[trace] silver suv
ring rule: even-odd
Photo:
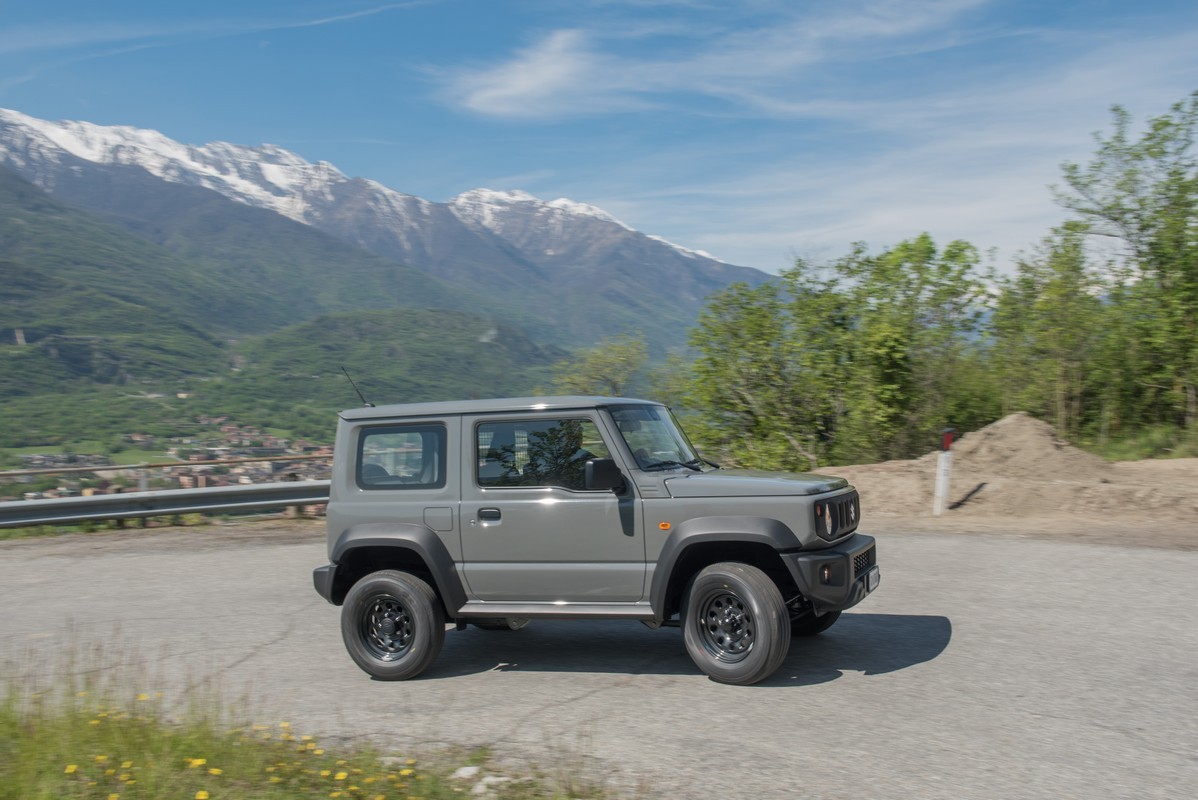
[[[403,680],[424,672],[441,649],[448,621],[458,628],[517,629],[534,619],[629,619],[654,627],[682,626],[686,648],[697,666],[715,681],[751,685],[773,675],[787,654],[792,636],[819,634],[879,585],[874,538],[856,532],[861,514],[858,493],[842,479],[812,474],[767,473],[718,468],[700,458],[667,406],[643,400],[599,397],[540,397],[367,407],[340,413],[328,513],[328,564],[313,571],[316,590],[329,602],[342,606],[341,631],[349,654],[364,671],[381,680]]]

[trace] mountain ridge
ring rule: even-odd
[[[764,272],[731,264],[635,230],[602,209],[563,198],[545,202],[525,192],[473,189],[441,204],[399,192],[368,178],[348,178],[329,162],[311,163],[280,147],[268,145],[255,148],[219,142],[198,146],[181,144],[157,132],[125,126],[104,127],[84,122],[49,122],[0,109],[0,162],[61,200],[111,215],[137,228],[136,209],[147,204],[127,191],[106,196],[103,206],[87,202],[91,183],[114,183],[116,174],[139,170],[146,177],[136,191],[171,196],[171,186],[206,189],[244,207],[270,211],[373,254],[486,297],[480,312],[522,320],[531,332],[585,345],[616,333],[642,331],[658,349],[681,346],[708,295],[738,280],[756,285],[770,279]]]

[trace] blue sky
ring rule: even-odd
[[[562,197],[599,206],[638,229],[739,264],[777,272],[797,256],[830,260],[863,240],[876,250],[928,230],[942,243],[959,237],[996,252],[999,266],[1030,247],[1062,218],[1047,186],[1059,181],[1061,161],[1087,159],[1093,150],[1092,133],[1108,129],[1111,104],[1122,104],[1141,121],[1198,89],[1198,3],[1169,0],[1108,1],[898,0],[700,2],[689,0],[474,0],[231,2],[0,0],[0,105],[37,117],[153,128],[185,143],[275,144],[408,193],[441,202],[471,188],[523,189],[547,200]]]

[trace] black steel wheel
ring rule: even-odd
[[[342,635],[349,655],[365,672],[380,680],[401,680],[413,677],[424,671],[438,655],[444,640],[444,614],[439,600],[426,582],[411,574],[393,570],[383,570],[365,576],[348,591],[342,610]]]
[[[791,621],[791,630],[792,636],[803,637],[816,635],[830,628],[841,616],[841,611],[833,611],[820,616],[815,615],[810,613]]]
[[[782,595],[775,584],[758,568],[748,564],[726,562],[711,565],[700,571],[692,580],[682,603],[684,639],[688,652],[698,667],[713,679],[721,682],[742,685],[757,683],[773,674],[787,655],[790,640],[789,617]]]

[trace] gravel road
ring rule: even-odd
[[[668,798],[1146,798],[1191,796],[1198,781],[1198,552],[982,533],[898,533],[876,527],[883,586],[820,638],[797,641],[779,674],[762,685],[740,689],[710,682],[691,665],[676,629],[652,631],[630,622],[535,622],[520,632],[451,631],[439,661],[418,681],[391,684],[372,681],[351,663],[339,639],[338,611],[313,593],[310,570],[325,562],[322,530],[313,523],[274,523],[227,528],[196,528],[0,542],[0,674],[9,677],[69,653],[86,667],[91,644],[102,644],[102,662],[125,661],[125,668],[177,695],[179,686],[210,685],[233,697],[249,696],[258,722],[289,720],[295,730],[326,740],[364,736],[391,748],[434,750],[446,746],[490,746],[501,760],[599,776],[632,795]]]

